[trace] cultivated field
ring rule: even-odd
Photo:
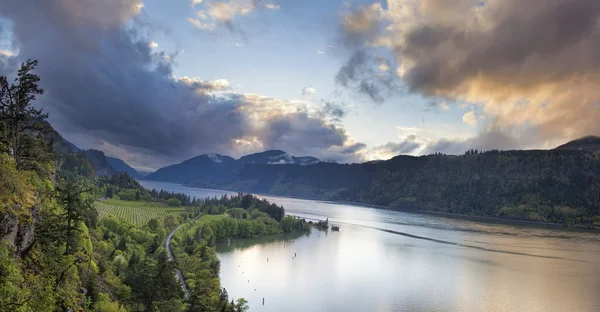
[[[124,220],[137,226],[141,226],[147,224],[148,221],[153,218],[157,218],[163,220],[166,215],[172,213],[179,213],[184,211],[184,208],[176,208],[156,205],[150,202],[148,206],[140,202],[129,202],[110,200],[101,202],[96,202],[95,206],[98,211],[100,218],[111,215],[121,220]]]

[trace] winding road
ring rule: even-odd
[[[182,288],[184,292],[184,299],[188,300],[190,298],[190,294],[184,279],[183,275],[182,275],[180,270],[176,269],[175,268],[176,275]],[[183,224],[182,224],[169,233],[167,237],[166,236],[165,247],[168,253],[170,261],[174,261],[174,258],[172,252],[170,248],[170,242],[173,235],[179,228],[183,226]]]

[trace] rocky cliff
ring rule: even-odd
[[[20,222],[18,216],[10,213],[0,213],[0,241],[7,241],[9,245],[15,248],[18,255],[25,253],[33,244],[35,228],[35,224],[39,219],[39,205],[35,205],[31,211],[32,217],[33,220],[26,222]]]

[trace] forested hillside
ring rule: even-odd
[[[249,309],[243,298],[233,301],[219,285],[219,263],[213,246],[219,239],[308,230],[308,222],[285,215],[283,208],[250,195],[228,196],[217,199],[199,199],[162,190],[146,190],[126,173],[114,173],[100,177],[92,163],[103,159],[89,159],[84,152],[77,150],[50,127],[42,110],[34,108],[32,104],[44,91],[38,87],[39,78],[34,72],[37,62],[29,61],[23,64],[14,83],[9,83],[5,76],[0,79],[0,312],[61,311],[217,311],[240,312]],[[177,262],[171,261],[164,244],[168,233],[184,223],[188,224],[172,245],[177,248]],[[188,279],[191,296],[186,297],[175,274],[177,266]],[[115,203],[130,208],[126,215],[108,207],[99,214],[96,207]],[[141,219],[151,210],[155,218]]]
[[[493,151],[482,153],[470,152],[462,156],[433,155],[415,158],[409,157],[397,157],[391,160],[377,165],[377,169],[369,181],[357,188],[349,188],[347,192],[340,194],[339,199],[354,201],[387,206],[393,209],[413,209],[446,212],[484,216],[492,216],[549,222],[589,224],[600,221],[600,154],[596,152],[583,152],[567,150],[555,150],[551,151]]]
[[[348,165],[324,163],[304,167],[289,165],[282,166],[246,165],[234,179],[216,186],[224,189],[318,199],[350,201],[378,205],[400,210],[424,210],[482,216],[489,216],[525,220],[571,224],[600,224],[600,151],[589,148],[551,150],[467,152],[459,156],[444,155],[412,156],[399,156],[387,161]]]

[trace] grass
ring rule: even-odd
[[[102,201],[105,203],[114,205],[118,206],[137,207],[168,207],[165,203],[157,202],[132,201],[121,200],[113,198]]]
[[[125,201],[113,199],[109,199],[101,202],[96,202],[95,206],[101,218],[111,215],[120,220],[124,220],[137,226],[142,226],[148,223],[150,219],[155,218],[162,219],[169,214],[174,214],[184,212],[185,208],[178,207],[180,208],[169,207],[160,203],[153,203],[134,201]]]

